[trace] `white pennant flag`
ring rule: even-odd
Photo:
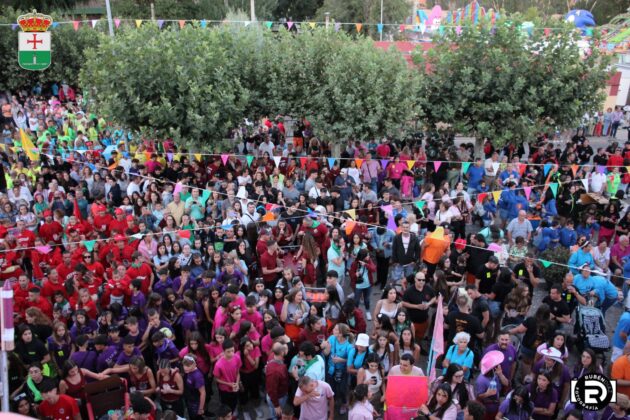
[[[96,25],[98,21],[99,20],[94,19],[92,20],[91,21],[91,25],[93,29]]]
[[[424,22],[420,24],[420,30],[422,34],[424,34],[426,30],[426,25]]]
[[[588,179],[581,179],[581,181],[584,187],[587,192],[589,191],[589,183]]]
[[[278,167],[282,158],[281,156],[274,156],[273,159],[275,163],[276,167]]]
[[[136,239],[141,240],[143,238],[143,234],[141,233],[136,233],[138,234],[131,235],[131,237]]]
[[[492,164],[494,175],[495,177],[498,173],[498,169],[499,171],[500,163],[498,162],[496,162]]]

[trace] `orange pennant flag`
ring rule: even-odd
[[[416,162],[415,160],[407,160],[406,162],[409,170],[413,170],[412,169],[414,166]]]
[[[186,23],[186,21],[184,20],[180,20],[178,21],[180,29],[183,29]]]
[[[349,236],[353,230],[356,225],[356,222],[352,220],[347,220],[346,222],[345,231],[347,236]]]
[[[116,163],[114,163],[108,167],[108,170],[112,170],[117,169],[115,168],[119,165]]]
[[[572,172],[573,172],[573,176],[575,177],[578,169],[579,169],[579,165],[575,164],[571,166]]]
[[[355,24],[356,28],[356,29],[358,33],[361,32],[362,27],[362,23],[357,23]]]
[[[269,211],[265,213],[262,218],[262,221],[266,222],[270,222],[275,220],[275,217],[273,212]]]
[[[363,161],[363,159],[357,158],[356,157],[355,161],[357,168],[359,168],[360,169],[362,165]]]

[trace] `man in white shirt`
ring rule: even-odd
[[[606,184],[607,179],[605,174],[598,171],[596,171],[591,174],[591,180],[590,185],[592,193],[603,194]]]
[[[311,198],[315,198],[315,199],[327,197],[329,196],[329,192],[324,188],[321,178],[317,178],[315,182],[315,186],[312,187],[307,195]]]
[[[497,175],[499,165],[499,156],[497,152],[494,152],[493,155],[484,162],[485,176],[486,183],[489,187],[491,185]]]
[[[269,137],[266,137],[264,141],[259,147],[259,155],[263,157],[265,152],[267,152],[271,158],[274,156],[274,151],[275,145],[270,141]]]
[[[255,202],[248,202],[246,210],[240,220],[242,225],[247,226],[252,223],[256,223],[260,218],[260,214],[256,211],[256,207]]]

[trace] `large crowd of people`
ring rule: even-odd
[[[115,126],[84,108],[81,94],[65,84],[34,92],[18,92],[1,105],[2,143],[0,147],[0,279],[13,285],[16,350],[10,354],[10,392],[15,412],[47,419],[87,419],[85,384],[117,375],[125,380],[131,399],[131,410],[109,413],[106,418],[334,419],[376,419],[385,417],[387,388],[400,376],[427,377],[428,399],[405,418],[438,419],[627,419],[630,412],[630,308],[626,303],[630,273],[630,215],[623,198],[630,179],[630,141],[612,141],[595,151],[582,130],[563,142],[543,134],[526,145],[496,146],[487,138],[477,159],[472,144],[455,145],[448,137],[427,133],[365,141],[326,142],[306,118],[289,121],[279,117],[242,125],[229,134],[235,149],[219,154],[181,148],[171,139],[145,139]],[[590,373],[609,373],[617,382],[617,401],[600,411],[581,410],[569,398],[570,382]],[[600,329],[615,329],[610,343],[579,321],[588,314],[607,315],[618,319],[602,321]],[[438,334],[446,345],[427,372],[427,357]],[[25,135],[31,138],[37,150],[24,150]],[[436,318],[437,302],[442,302],[443,321]]]

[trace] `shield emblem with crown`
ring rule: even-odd
[[[53,22],[53,17],[39,13],[38,14],[35,10],[31,13],[19,16],[17,22],[23,31],[19,33],[18,56],[18,61],[20,66],[27,70],[44,70],[50,66],[51,62],[51,33],[47,31]]]

